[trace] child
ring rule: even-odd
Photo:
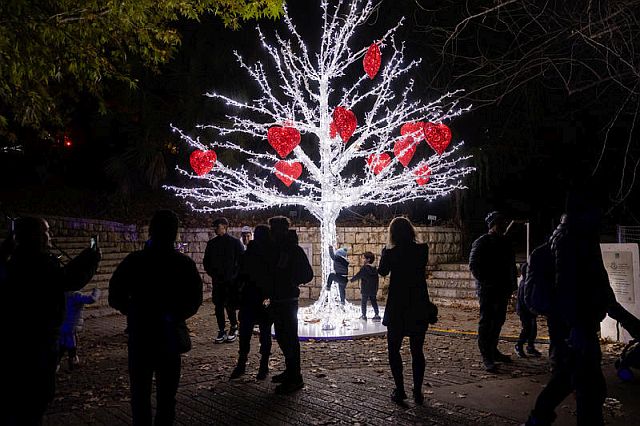
[[[59,361],[61,361],[65,352],[68,352],[69,358],[68,363],[70,371],[79,366],[79,359],[77,355],[77,345],[78,333],[82,331],[83,323],[82,312],[85,304],[93,304],[100,298],[100,290],[95,287],[90,295],[83,295],[80,291],[68,292],[65,293],[66,301],[66,316],[61,328],[60,338],[59,342],[60,344]]]
[[[345,305],[345,291],[348,280],[347,276],[349,263],[347,259],[347,248],[340,248],[334,252],[333,246],[329,246],[329,253],[332,260],[333,260],[334,272],[329,274],[326,287],[327,291],[331,290],[331,286],[334,281],[338,283],[341,304]]]
[[[519,337],[515,346],[515,352],[520,357],[526,357],[527,354],[536,357],[541,356],[541,353],[534,346],[537,333],[537,316],[529,311],[524,302],[524,284],[526,279],[528,263],[524,262],[520,267],[520,271],[521,279],[519,285],[517,297],[516,310],[520,319],[522,327]],[[526,352],[522,349],[525,342],[527,341]]]
[[[365,320],[367,319],[366,315],[367,301],[370,300],[375,314],[372,321],[380,321],[378,306],[376,298],[379,280],[377,269],[373,264],[375,260],[375,255],[370,252],[366,252],[362,255],[363,265],[358,273],[352,277],[351,282],[360,280],[361,298],[361,309],[362,315],[360,319]]]

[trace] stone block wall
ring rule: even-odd
[[[98,235],[103,257],[98,272],[86,289],[97,287],[103,290],[103,295],[97,304],[86,308],[88,314],[103,315],[111,312],[107,302],[109,280],[116,267],[128,253],[142,248],[148,236],[148,227],[124,224],[110,221],[59,217],[47,217],[50,226],[53,239],[59,247],[72,257],[88,246],[90,235]],[[376,265],[382,249],[387,240],[387,229],[382,227],[339,227],[337,229],[338,247],[347,247],[350,264],[349,275],[355,274],[362,264],[361,255],[366,251],[372,251],[376,256]],[[453,262],[461,258],[461,232],[455,228],[421,226],[416,228],[418,241],[429,243],[429,263],[431,267],[443,263]],[[294,227],[298,234],[300,244],[311,254],[311,261],[315,276],[313,281],[301,287],[301,299],[315,300],[319,297],[321,286],[321,259],[320,232],[318,227]],[[181,250],[192,258],[198,266],[205,284],[205,298],[210,294],[211,284],[210,277],[204,272],[202,261],[207,241],[214,236],[211,228],[180,228],[178,239]],[[359,284],[351,282],[347,288],[347,300],[360,299]],[[379,299],[383,301],[388,283],[388,279],[381,279]],[[229,230],[230,234],[239,237],[240,227],[234,227]],[[6,229],[6,224],[0,223],[1,229]]]

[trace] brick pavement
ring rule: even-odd
[[[214,319],[212,305],[208,300],[190,322],[194,349],[183,358],[183,374],[178,396],[177,424],[233,424],[351,424],[514,425],[523,420],[539,388],[546,380],[546,359],[515,360],[513,364],[503,366],[499,375],[488,375],[481,368],[473,334],[477,312],[471,308],[442,307],[439,329],[458,332],[429,332],[425,343],[427,363],[424,406],[415,406],[410,400],[408,409],[397,408],[388,398],[393,385],[388,366],[384,336],[337,342],[302,342],[302,363],[306,386],[301,392],[288,396],[274,395],[274,385],[268,380],[259,383],[254,377],[258,366],[257,341],[255,337],[246,376],[231,383],[228,378],[237,356],[237,343],[214,345],[212,341]],[[111,316],[87,320],[79,351],[83,366],[79,370],[68,372],[64,364],[59,374],[58,393],[47,414],[45,425],[130,424],[129,392],[126,365],[126,345],[123,316]],[[270,372],[279,372],[283,366],[282,357],[275,343]],[[403,348],[407,391],[411,383],[410,355],[406,344]],[[513,334],[517,328],[516,315],[510,314],[505,330],[506,335]],[[502,341],[501,350],[511,352],[512,342]],[[562,407],[571,423],[571,403]],[[494,390],[493,400],[487,401],[488,390]],[[606,355],[606,362],[610,363],[613,355]],[[548,345],[540,344],[541,349],[546,350]],[[529,391],[519,391],[520,386]]]

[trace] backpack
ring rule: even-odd
[[[555,259],[552,252],[550,243],[546,243],[533,250],[529,258],[529,261],[526,278],[524,282],[524,303],[528,310],[533,314],[546,316],[550,314],[552,309],[554,293],[555,275]]]

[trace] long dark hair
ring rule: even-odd
[[[405,217],[396,217],[390,222],[389,229],[388,243],[391,247],[402,246],[416,242],[416,233],[414,228],[410,221]]]

